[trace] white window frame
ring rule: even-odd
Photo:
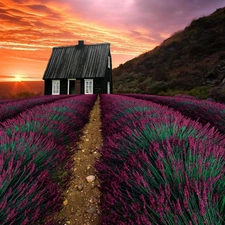
[[[60,80],[52,80],[52,95],[60,95]]]
[[[93,94],[93,79],[84,79],[84,94]]]
[[[110,57],[109,55],[108,57],[108,68],[112,68],[111,67],[110,63],[111,64],[110,60],[111,62]]]
[[[107,94],[110,94],[110,82],[108,80],[107,85]]]
[[[70,81],[73,80],[77,80],[75,79],[68,79],[67,88],[67,95],[69,95],[70,85]]]

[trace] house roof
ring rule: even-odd
[[[62,79],[67,78],[65,79],[76,78],[91,78],[104,77],[106,69],[108,65],[108,57],[110,54],[110,44],[108,43],[93,44],[89,45],[83,44],[83,41],[79,41],[79,44],[74,46],[54,47],[52,51],[52,55],[51,56],[44,74],[43,79]]]

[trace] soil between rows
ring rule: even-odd
[[[98,150],[102,145],[101,125],[99,97],[98,97],[93,108],[90,113],[89,123],[85,125],[82,131],[82,135],[80,141],[77,145],[79,150],[75,152],[74,157],[75,164],[74,169],[74,176],[72,180],[71,185],[65,193],[65,197],[62,210],[56,215],[57,219],[66,218],[64,225],[100,225],[99,216],[100,210],[99,212],[100,193],[99,189],[100,185],[97,177],[95,174],[94,164],[99,156]],[[95,175],[95,180],[91,182],[87,181],[86,177],[91,175]]]

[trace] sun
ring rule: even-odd
[[[14,78],[16,82],[21,82],[21,80],[22,80],[20,75],[16,75]]]

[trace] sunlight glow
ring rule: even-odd
[[[17,82],[21,82],[22,80],[20,75],[16,75],[15,78],[16,83]]]

